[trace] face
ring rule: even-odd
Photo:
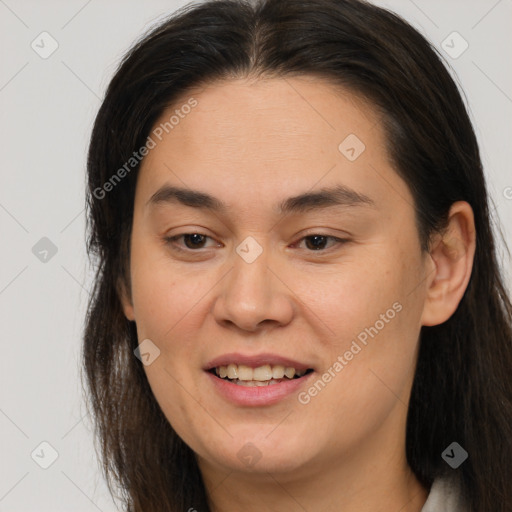
[[[304,474],[381,450],[382,446],[403,447],[406,415],[425,300],[425,268],[415,225],[412,195],[389,161],[380,121],[373,109],[357,97],[318,79],[304,77],[250,82],[241,80],[213,83],[176,103],[155,125],[152,147],[143,161],[137,182],[131,243],[131,297],[122,298],[125,315],[136,322],[139,340],[150,354],[144,368],[154,396],[176,433],[194,450],[203,469],[259,473]],[[168,121],[178,108],[179,114],[167,131],[157,127]],[[192,190],[212,197],[194,201]],[[184,189],[180,194],[169,187]]]

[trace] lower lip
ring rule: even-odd
[[[274,404],[295,393],[307,382],[314,373],[314,371],[300,378],[294,379],[276,384],[270,384],[266,386],[245,386],[239,385],[218,377],[209,372],[206,372],[217,392],[230,401],[241,406],[265,406]]]

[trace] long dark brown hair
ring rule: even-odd
[[[184,6],[138,41],[124,58],[109,85],[93,128],[88,157],[87,226],[87,249],[96,266],[96,277],[88,308],[83,343],[83,357],[88,399],[109,489],[129,512],[210,511],[207,494],[193,451],[176,435],[154,398],[140,360],[133,353],[138,344],[136,324],[127,320],[121,308],[120,289],[130,290],[129,248],[138,164],[107,190],[105,185],[146,141],[159,115],[190,88],[219,79],[254,76],[283,78],[304,75],[318,76],[365,97],[382,114],[390,158],[413,194],[421,248],[427,252],[432,235],[444,228],[451,204],[464,200],[473,208],[476,231],[476,251],[470,281],[455,314],[441,325],[421,328],[420,349],[407,420],[406,451],[408,462],[420,482],[429,489],[435,478],[447,475],[455,478],[471,512],[511,512],[512,504],[512,307],[499,267],[486,186],[477,141],[462,97],[436,49],[420,34],[396,14],[359,0],[214,0]],[[440,455],[455,440],[470,456],[456,471],[448,466]]]

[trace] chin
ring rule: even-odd
[[[276,433],[268,434],[272,429],[265,429],[263,435],[260,427],[256,436],[235,436],[229,439],[224,447],[218,442],[217,447],[223,451],[212,452],[211,449],[214,445],[210,439],[209,454],[209,459],[217,465],[221,466],[230,471],[254,474],[270,474],[288,473],[300,471],[315,454],[310,453],[312,446],[307,444],[306,439],[291,439],[285,435],[273,435]],[[308,445],[308,451],[304,450]]]

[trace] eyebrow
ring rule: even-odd
[[[376,207],[375,202],[369,197],[349,187],[340,184],[333,187],[327,187],[314,192],[307,192],[287,198],[275,206],[276,213],[283,215],[294,213],[302,213],[337,206],[359,206]],[[221,213],[227,213],[230,209],[226,203],[207,193],[191,189],[167,185],[163,185],[147,201],[146,206],[154,206],[162,204],[181,204],[189,207]]]

